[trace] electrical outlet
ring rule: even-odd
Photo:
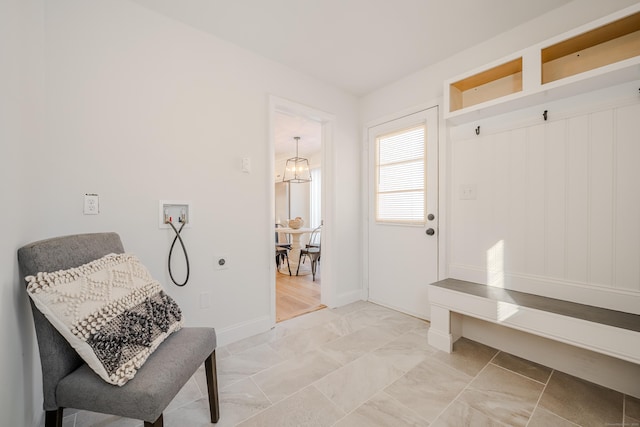
[[[225,255],[219,255],[215,257],[214,261],[214,265],[215,269],[220,270],[228,269],[229,267],[229,258]]]
[[[84,195],[84,207],[83,211],[85,215],[95,215],[99,214],[99,198],[98,194],[90,194],[88,193]]]
[[[477,186],[474,184],[467,184],[465,185],[461,185],[460,188],[459,199],[462,200],[475,200],[477,197]]]

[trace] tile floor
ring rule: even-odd
[[[370,303],[360,302],[333,310],[326,309],[280,323],[270,331],[217,349],[221,418],[217,426],[334,426],[338,427],[413,426],[631,426],[640,427],[640,400],[584,381],[466,339],[459,340],[452,355],[437,351],[427,344],[428,323]],[[209,426],[204,369],[202,368],[186,385],[165,412],[165,427]],[[81,411],[67,410],[64,427],[98,426],[102,427],[141,426],[139,421]]]

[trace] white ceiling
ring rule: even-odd
[[[357,96],[361,96],[437,62],[455,53],[477,44],[571,1],[567,0],[179,0],[131,0],[147,8],[201,30],[338,87]],[[275,141],[276,159],[290,157],[295,153],[294,136],[300,136],[300,156],[309,156],[320,150],[320,123],[284,114],[277,114],[275,126]]]
[[[309,157],[317,153],[321,150],[321,123],[316,121],[297,116],[293,116],[285,113],[277,112],[274,122],[275,154],[276,159],[290,158],[294,156],[296,151],[296,146],[294,137],[299,136],[299,153],[300,157]]]
[[[363,95],[521,24],[566,3],[571,0],[179,0],[132,0],[136,3],[211,34],[336,86],[358,96]]]

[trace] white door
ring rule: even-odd
[[[438,280],[438,115],[437,106],[423,111],[372,127],[368,128],[369,176],[368,267],[369,297],[370,301],[422,318],[429,318],[429,308],[427,296],[427,285]]]

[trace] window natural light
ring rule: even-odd
[[[378,137],[376,141],[376,193],[375,218],[377,222],[420,224],[425,224],[425,126],[422,125]]]

